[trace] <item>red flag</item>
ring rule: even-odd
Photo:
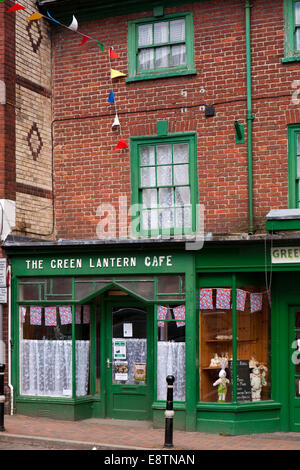
[[[121,138],[117,145],[116,149],[128,148],[128,144],[126,142],[123,138]]]
[[[112,49],[114,48],[110,48],[110,58],[120,59],[119,55]]]
[[[18,11],[18,10],[22,10],[26,9],[25,7],[17,3],[15,5],[10,8],[7,12]]]
[[[87,42],[89,38],[87,36],[83,36],[82,41],[80,45],[81,47],[84,43],[85,45],[86,40]]]

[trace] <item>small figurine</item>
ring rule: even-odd
[[[213,358],[211,359],[210,363],[210,367],[219,367],[220,365],[220,360],[217,353],[215,353]]]
[[[225,402],[227,391],[227,385],[230,381],[226,378],[226,372],[224,369],[220,369],[222,370],[219,373],[219,379],[213,383],[213,387],[214,386],[218,385],[218,402]]]
[[[265,376],[266,376],[267,369],[265,366],[261,365],[253,368],[252,373],[250,373],[250,378],[252,397],[252,401],[259,401],[261,400],[261,396],[262,386],[266,386],[267,384]]]
[[[252,369],[258,366],[258,361],[256,361],[256,359],[252,356],[249,362],[249,368]]]

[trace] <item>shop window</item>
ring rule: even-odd
[[[185,305],[157,305],[157,329],[158,333],[157,350],[157,400],[166,400],[167,393],[166,382],[166,376],[171,375],[175,376],[174,388],[174,392],[173,396],[175,401],[185,401]]]
[[[54,305],[45,307],[37,305],[33,306],[20,305],[19,310],[20,320],[20,395],[62,397],[72,397],[72,307],[67,305],[61,306]],[[89,370],[90,340],[89,325],[90,317],[89,306],[82,306],[82,312],[77,310],[75,321],[78,334],[75,344],[76,358],[76,395],[81,396],[89,394]]]
[[[192,13],[183,13],[176,15],[167,15],[156,18],[151,18],[135,20],[128,23],[128,52],[129,74],[127,81],[141,80],[152,78],[160,78],[170,76],[196,73],[194,64],[193,37],[193,20]]]
[[[180,235],[195,233],[195,217],[194,210],[197,198],[197,174],[195,156],[195,135],[186,137],[183,133],[180,137],[164,138],[159,137],[152,139],[132,139],[132,191],[134,212],[132,222],[132,229],[137,231],[134,235],[152,236],[181,234]]]
[[[284,0],[285,24],[285,58],[281,61],[286,62],[300,60],[300,2],[293,0]]]
[[[288,127],[288,145],[289,167],[288,169],[289,173],[289,208],[300,208],[300,194],[299,190],[300,178],[300,124],[298,125],[292,125]]]
[[[253,402],[270,399],[271,395],[270,383],[269,338],[269,309],[268,298],[265,287],[244,285],[236,289],[236,309],[232,312],[232,289],[227,287],[200,288],[200,400],[204,402],[229,402],[233,401],[244,402]],[[233,397],[234,383],[234,367],[236,371],[236,395]],[[233,338],[233,331],[236,327],[236,338]],[[236,357],[233,357],[234,347],[236,345]]]

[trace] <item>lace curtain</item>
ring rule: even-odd
[[[146,384],[142,381],[136,381],[134,377],[134,363],[147,363],[147,340],[143,338],[123,338],[119,339],[114,337],[113,341],[124,341],[126,344],[126,359],[123,361],[116,360],[117,363],[120,363],[124,362],[128,364],[128,380],[124,381],[117,381],[113,379],[114,383],[139,384]]]
[[[173,399],[179,401],[185,401],[185,342],[173,342],[159,341],[157,344],[157,400],[166,400],[167,394],[166,376],[171,375],[175,376]]]
[[[57,397],[68,397],[72,396],[72,340],[22,340],[20,344],[21,348],[20,363],[21,363],[20,378],[20,391],[22,395],[46,396]],[[89,374],[89,365],[90,345],[89,341],[78,340],[75,344],[76,358],[76,396],[84,396],[88,394]]]

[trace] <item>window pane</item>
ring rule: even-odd
[[[173,159],[174,163],[188,163],[189,161],[189,144],[185,143],[180,143],[182,144],[174,144],[173,149]]]
[[[190,188],[185,186],[186,187],[176,187],[175,190],[175,205],[185,205],[190,204]]]
[[[160,188],[159,191],[159,206],[173,206],[174,204],[174,189],[172,188]]]
[[[157,148],[157,164],[167,164],[172,162],[172,149],[171,145],[158,145]]]
[[[189,207],[187,208],[176,208],[176,228],[190,228],[191,226],[191,208]]]
[[[147,146],[141,148],[140,153],[141,164],[142,166],[147,165],[154,165],[155,163],[155,150],[154,146]]]
[[[168,67],[169,67],[170,63],[170,47],[168,46],[164,46],[166,47],[160,47],[156,49],[156,59],[155,64],[157,68]]]
[[[300,24],[300,2],[295,2],[295,24]]]
[[[19,289],[19,299],[22,300],[38,300],[39,298],[39,285],[37,284],[20,284]]]
[[[296,49],[299,50],[300,50],[300,28],[297,28],[296,31]]]
[[[158,167],[157,168],[157,185],[160,186],[172,185],[172,167],[170,166],[160,166]]]
[[[152,24],[147,24],[149,25],[140,25],[138,28],[138,44],[139,46],[143,46],[152,45],[153,41],[152,26]]]
[[[154,50],[152,49],[144,49],[139,52],[139,62],[140,70],[153,69],[154,67]]]
[[[157,190],[155,189],[144,189],[142,195],[143,193],[143,204],[145,208],[149,208],[156,207],[157,205]]]
[[[297,157],[297,177],[300,178],[300,157]]]
[[[148,231],[151,230],[157,230],[158,228],[158,211],[154,209],[150,209],[152,210],[143,211],[142,214],[142,223],[143,229]]]
[[[157,289],[159,294],[173,293],[174,294],[179,293],[179,281],[180,279],[178,275],[159,275],[157,278]]]
[[[175,45],[177,46],[172,46],[172,65],[175,66],[185,65],[186,63],[186,46],[184,45]]]
[[[159,44],[169,42],[169,35],[168,26],[168,22],[160,22],[154,24],[154,42],[155,44]]]
[[[155,186],[155,167],[143,167],[145,168],[141,168],[141,186],[144,187],[151,187]]]
[[[189,166],[187,165],[177,165],[175,166],[174,167],[174,184],[188,184],[189,182]]]
[[[184,41],[185,39],[185,22],[184,18],[179,20],[175,20],[170,22],[170,42],[175,42]]]
[[[174,227],[174,209],[163,209],[159,211],[159,224],[160,228],[164,229],[168,229]]]

